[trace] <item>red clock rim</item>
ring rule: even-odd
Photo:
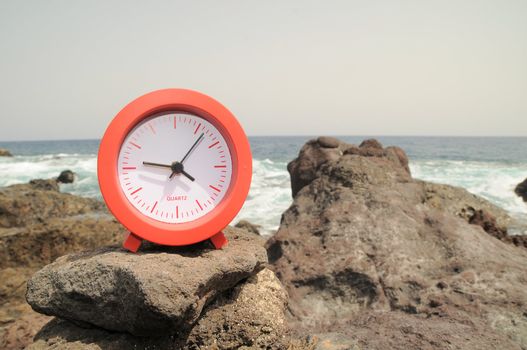
[[[100,143],[98,155],[98,180],[102,195],[110,211],[127,229],[145,240],[164,245],[187,245],[205,240],[224,229],[235,217],[243,205],[248,193],[252,177],[252,155],[247,137],[240,124],[231,112],[219,102],[208,96],[195,91],[184,89],[164,89],[152,92],[137,98],[122,109],[110,123]],[[220,204],[202,217],[191,222],[178,224],[161,222],[145,216],[132,206],[121,189],[118,176],[118,157],[121,146],[130,130],[142,120],[156,113],[171,110],[193,113],[211,122],[224,136],[229,147],[233,166],[230,186]]]

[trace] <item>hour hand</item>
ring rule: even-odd
[[[162,167],[167,168],[171,168],[172,166],[167,164],[163,164],[150,162],[142,161],[143,165],[152,166]]]

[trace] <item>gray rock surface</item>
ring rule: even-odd
[[[227,228],[225,232],[230,243],[221,250],[207,248],[207,242],[190,247],[167,247],[148,245],[135,255],[120,248],[107,248],[61,257],[35,274],[29,281],[26,297],[29,304],[38,312],[80,322],[88,323],[109,330],[125,332],[140,336],[158,336],[187,329],[197,320],[204,306],[221,292],[232,288],[239,282],[264,268],[267,261],[266,252],[253,235],[239,229]]]
[[[293,205],[284,213],[279,231],[267,243],[268,255],[273,268],[289,293],[289,321],[300,334],[341,333],[353,340],[361,340],[361,348],[381,349],[398,347],[412,349],[443,347],[478,349],[494,349],[500,343],[504,349],[527,348],[527,281],[526,276],[527,250],[505,240],[501,241],[489,233],[493,230],[504,230],[510,219],[504,211],[462,189],[444,185],[432,184],[413,179],[407,167],[407,158],[402,150],[392,147],[384,148],[376,141],[369,140],[358,146],[339,144],[338,148],[326,149],[316,141],[310,141],[301,150],[299,156],[288,165],[294,197]],[[350,327],[366,313],[379,311],[378,324],[361,333],[361,327]],[[418,331],[396,328],[389,332],[396,319],[412,324]],[[398,341],[389,343],[390,336]]]
[[[215,345],[221,349],[236,349],[242,346],[248,346],[256,348],[277,349],[283,346],[283,336],[287,330],[287,326],[284,313],[287,303],[287,294],[280,282],[270,269],[265,269],[256,275],[217,298],[205,311],[188,336],[186,343],[191,348],[196,347],[201,348]]]
[[[344,350],[385,349],[402,350],[413,349],[507,349],[522,350],[520,346],[504,335],[489,329],[478,320],[462,319],[458,320],[437,316],[414,315],[400,312],[365,311],[356,317],[348,326],[346,332],[332,332],[315,334],[311,337],[314,350]]]
[[[187,332],[176,335],[156,337],[139,337],[119,332],[111,332],[98,328],[82,328],[70,322],[58,319],[53,320],[36,335],[35,342],[27,348],[31,350],[64,348],[71,349],[233,349],[277,349],[285,347],[282,343],[286,328],[285,319],[286,293],[272,271],[264,269],[244,282],[237,285],[234,289],[224,292],[212,303],[206,306],[202,314],[195,325]]]

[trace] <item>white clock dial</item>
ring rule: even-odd
[[[195,220],[205,215],[221,202],[231,182],[232,170],[232,162],[227,142],[215,126],[203,118],[184,112],[173,111],[157,114],[142,121],[129,132],[121,147],[117,165],[120,184],[125,196],[134,207],[144,215],[156,220],[167,223],[182,223]]]

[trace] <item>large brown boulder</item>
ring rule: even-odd
[[[228,349],[247,348],[284,349],[288,343],[286,317],[287,293],[273,272],[266,268],[267,256],[261,237],[242,229],[228,227],[224,231],[230,243],[218,251],[208,242],[182,247],[167,247],[145,242],[137,255],[120,248],[109,247],[63,256],[36,273],[28,283],[26,298],[36,311],[59,317],[45,325],[27,349],[50,349],[57,348],[80,349]]]
[[[510,219],[505,212],[488,202],[456,187],[428,183],[413,179],[408,169],[407,157],[400,148],[384,148],[377,141],[368,140],[358,147],[341,143],[330,155],[317,141],[310,141],[301,150],[298,158],[289,164],[294,196],[293,205],[284,213],[279,231],[267,243],[268,255],[273,268],[289,293],[290,322],[298,332],[311,334],[337,332],[352,340],[358,341],[361,348],[405,348],[412,349],[450,346],[471,349],[495,349],[497,344],[508,349],[527,348],[527,280],[524,275],[527,264],[527,250],[501,239]],[[360,322],[362,316],[370,312],[379,323],[371,328],[349,327]],[[403,332],[418,332],[426,338],[422,341]],[[393,328],[398,319],[411,326],[406,328]],[[391,344],[386,337],[392,337],[398,341]],[[302,173],[308,168],[308,176]]]
[[[241,346],[250,346],[256,348],[266,349],[281,348],[284,341],[284,335],[288,329],[285,318],[285,311],[287,303],[287,294],[280,282],[270,269],[265,269],[233,289],[223,294],[204,310],[203,314],[186,337],[186,345],[192,348],[210,347],[215,345],[221,349],[235,349]]]
[[[286,329],[285,318],[286,294],[279,281],[269,269],[263,269],[259,273],[240,283],[230,290],[224,292],[212,303],[206,306],[196,323],[188,330],[182,331],[178,334],[169,334],[158,337],[140,337],[120,332],[112,332],[99,328],[92,327],[82,328],[70,322],[58,319],[53,320],[36,335],[35,340],[27,349],[38,350],[62,348],[73,349],[168,349],[284,349],[286,341],[284,335]]]
[[[227,228],[225,232],[229,240],[228,246],[220,250],[211,248],[207,242],[188,247],[170,247],[147,245],[136,255],[121,248],[105,248],[64,256],[37,272],[28,282],[26,298],[35,311],[79,322],[91,324],[112,331],[126,332],[140,336],[158,336],[188,328],[196,321],[204,306],[216,297],[219,293],[232,288],[240,281],[251,276],[263,268],[267,262],[266,252],[256,237],[241,230]]]

